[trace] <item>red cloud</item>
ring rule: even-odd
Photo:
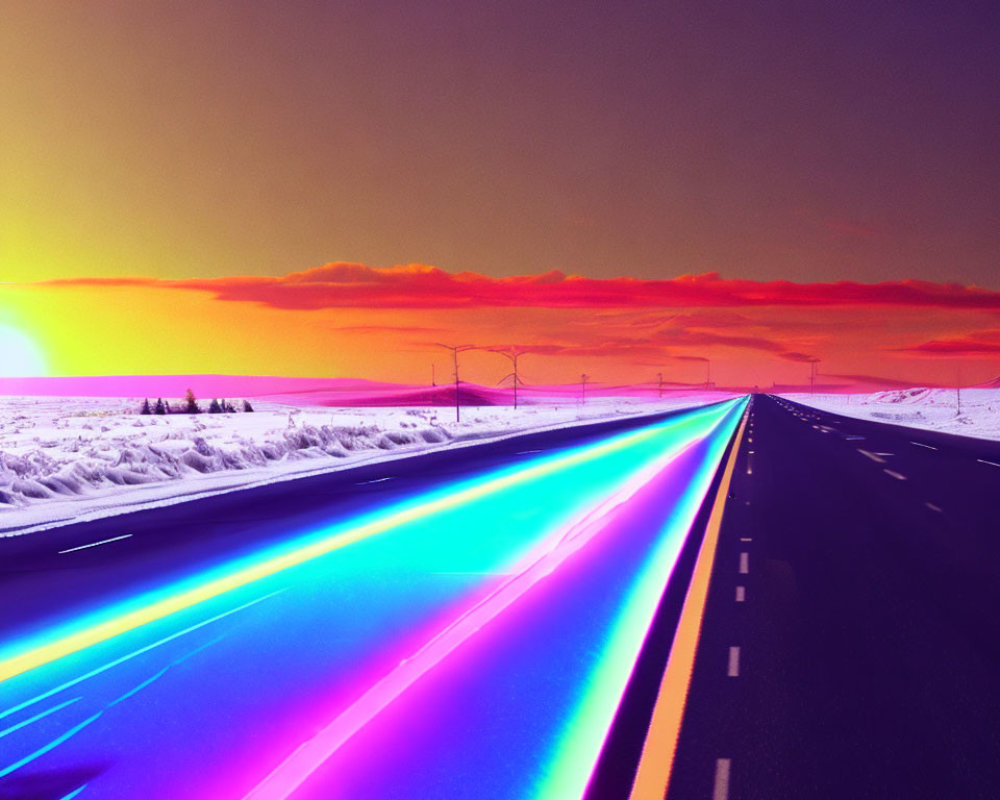
[[[560,355],[635,358],[641,356],[658,360],[671,359],[695,361],[708,361],[705,357],[681,354],[675,355],[671,352],[672,348],[721,346],[759,351],[792,360],[815,360],[812,356],[791,352],[781,342],[761,337],[721,334],[703,330],[666,329],[638,338],[619,336],[603,336],[598,339],[556,344],[513,344],[514,351],[539,355]],[[510,350],[510,345],[478,345],[481,350]]]
[[[799,352],[790,351],[781,353],[780,357],[786,360],[803,363],[809,363],[818,361],[817,357]]]
[[[547,307],[552,308],[799,306],[897,306],[1000,310],[1000,292],[965,286],[912,280],[866,284],[847,282],[802,284],[784,281],[725,280],[716,273],[685,275],[669,280],[644,280],[629,278],[602,280],[566,275],[556,271],[535,275],[494,278],[471,272],[449,273],[434,267],[415,265],[375,268],[353,263],[335,263],[280,277],[245,276],[167,281],[144,278],[92,278],[51,281],[47,285],[72,286],[144,286],[206,291],[223,300],[260,303],[276,308],[305,310],[342,307],[399,308]]]
[[[893,352],[902,352],[928,356],[991,356],[1000,353],[1000,330],[983,330],[972,332],[963,336],[948,339],[932,340],[915,345],[893,349]]]

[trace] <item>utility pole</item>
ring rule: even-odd
[[[657,372],[658,384],[658,395],[661,399],[663,395],[663,376],[662,372]]]
[[[439,346],[452,351],[453,356],[454,374],[455,396],[456,422],[460,422],[460,384],[458,360],[458,353],[471,349],[474,349],[475,345],[462,345],[454,346],[438,343]]]
[[[513,367],[513,372],[504,377],[500,382],[501,383],[509,379],[513,379],[513,406],[515,410],[518,408],[518,386],[520,382],[518,367],[518,359],[525,353],[517,352],[512,346],[509,351],[499,350],[494,351],[510,360]]]
[[[581,405],[585,405],[586,399],[585,390],[586,392],[586,385],[589,379],[589,375],[585,374],[581,374]]]
[[[434,362],[433,364],[432,362],[432,387],[436,387],[435,366]]]
[[[960,392],[961,380],[961,371],[959,366],[956,370],[956,400],[957,404],[956,417],[961,416],[961,396]]]
[[[710,359],[706,358],[706,364],[707,368],[706,377],[706,390],[710,389],[712,385],[711,374],[711,363]]]

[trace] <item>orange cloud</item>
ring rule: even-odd
[[[568,275],[555,271],[534,275],[495,278],[472,272],[449,273],[423,264],[377,268],[355,263],[334,263],[279,277],[239,276],[207,279],[161,280],[145,278],[97,278],[69,279],[46,282],[50,286],[140,286],[206,291],[220,300],[258,303],[279,309],[312,310],[327,308],[420,308],[432,309],[502,307],[590,308],[804,306],[897,306],[1000,311],[1000,292],[969,286],[912,280],[866,284],[845,281],[830,283],[765,282],[722,278],[718,273],[684,275],[668,280],[646,280],[622,278],[600,280]]]

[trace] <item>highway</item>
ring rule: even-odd
[[[209,498],[0,541],[0,632],[0,798],[23,800],[98,798],[277,800],[281,798],[569,798],[585,794],[665,591],[685,577],[677,567],[744,415],[745,399],[686,412],[538,434]]]
[[[1000,790],[1000,443],[846,418],[767,396],[755,396],[735,467],[704,608],[694,668],[669,781],[669,800],[729,800],[937,798],[997,798]],[[670,760],[668,747],[649,755]]]

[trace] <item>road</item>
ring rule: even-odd
[[[1000,786],[1000,444],[848,418],[765,396],[756,396],[740,450],[720,534],[694,668],[669,785],[669,800],[739,800],[909,798],[997,798]]]
[[[363,472],[311,478],[0,541],[3,580],[0,659],[0,799],[65,800],[69,798],[352,798],[563,798],[583,795],[657,609],[739,422],[746,402],[736,401],[690,412],[546,434],[399,461]]]

